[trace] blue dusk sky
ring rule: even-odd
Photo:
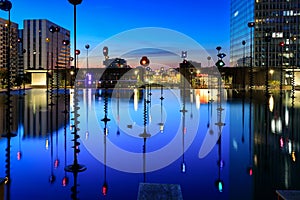
[[[103,59],[102,50],[103,46],[108,46],[110,50],[110,57],[120,57],[123,55],[129,55],[129,64],[131,56],[137,54],[138,50],[143,54],[142,49],[158,48],[160,53],[166,50],[166,55],[171,56],[170,51],[180,56],[182,51],[188,51],[188,59],[194,60],[200,62],[205,65],[203,60],[209,55],[216,60],[216,47],[221,45],[223,53],[227,54],[225,61],[229,64],[230,0],[212,0],[208,1],[200,0],[174,0],[170,1],[162,0],[138,0],[111,0],[107,1],[97,0],[83,0],[81,4],[77,6],[77,49],[82,50],[81,58],[86,56],[85,44],[90,44],[91,59],[98,60],[94,62],[101,63]],[[11,0],[13,6],[11,12],[11,20],[19,24],[19,28],[23,28],[23,19],[47,19],[71,31],[71,37],[73,37],[73,6],[66,0],[32,0],[28,1],[20,0]],[[8,14],[1,10],[0,15],[1,18],[7,19]],[[203,58],[197,59],[196,51],[201,53]],[[202,49],[198,51],[191,50],[197,47],[197,43]],[[125,44],[120,45],[120,37]],[[147,31],[147,27],[151,27],[151,32]],[[145,37],[137,37],[137,33]],[[130,54],[129,49],[133,50],[133,54]],[[173,48],[164,48],[168,45]],[[133,61],[131,65],[137,65]],[[134,48],[130,46],[134,43]]]

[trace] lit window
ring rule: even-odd
[[[235,11],[234,16],[235,17],[237,17],[239,13],[239,11]]]

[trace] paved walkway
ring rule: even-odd
[[[278,196],[278,200],[299,200],[300,198],[300,191],[298,190],[276,190],[276,192]]]
[[[167,184],[149,183],[140,183],[139,185],[138,200],[183,200],[181,189],[180,185],[176,184]]]

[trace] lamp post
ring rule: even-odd
[[[221,48],[222,49],[219,45],[218,47],[216,47],[217,52],[218,50],[217,58],[218,56],[218,61],[214,64],[219,68],[225,66],[225,62],[224,64],[223,59],[226,55],[225,53],[220,53]]]
[[[249,152],[251,155],[252,143],[252,107],[253,84],[253,58],[252,54],[253,50],[252,45],[253,41],[253,37],[252,30],[255,25],[255,23],[253,22],[248,22],[248,26],[250,29],[250,65],[249,82],[250,88],[249,96],[250,94],[249,111]],[[249,166],[248,168],[252,175],[252,161],[250,156],[249,159]]]
[[[77,60],[75,54],[76,56],[76,6],[80,4],[81,4],[82,0],[68,0],[70,4],[71,3],[73,6],[74,4],[74,61],[75,73],[77,69],[76,62]]]
[[[269,128],[269,115],[268,111],[269,105],[270,105],[268,100],[269,98],[269,80],[268,76],[269,64],[269,56],[270,46],[271,38],[272,38],[270,33],[270,29],[268,28],[264,31],[266,32],[265,37],[265,42],[267,45],[266,65],[265,80],[265,106],[264,110],[265,114],[264,123],[266,132],[265,137],[266,147],[268,144],[268,133],[267,135]]]
[[[88,68],[88,51],[90,47],[90,45],[88,44],[86,44],[85,47],[87,50],[87,70]]]
[[[78,67],[78,59],[79,61],[78,57],[80,54],[81,53],[79,49],[78,48],[75,52],[76,56],[75,55],[75,60],[74,61],[76,64],[74,64],[75,68],[79,68]],[[77,72],[76,69],[75,72]],[[77,60],[77,61],[76,62],[76,60]],[[77,67],[76,66],[77,64]]]
[[[250,94],[251,92],[250,96],[252,95],[253,79],[253,46],[252,48],[253,44],[253,32],[252,30],[255,25],[255,23],[253,22],[248,22],[248,26],[250,29],[250,78],[249,82],[250,86]]]
[[[55,31],[57,36],[56,40],[57,39],[56,43],[57,41],[56,52],[56,87],[57,91],[56,94],[58,97],[59,82],[59,77],[58,73],[59,69],[58,71],[59,66],[57,65],[59,65],[58,60],[59,55],[58,50],[59,50],[58,46],[59,42],[58,44],[59,37],[58,35],[60,31],[60,27],[55,27]]]
[[[67,89],[66,91],[67,85],[67,53],[66,53],[65,53],[64,64],[65,66],[64,71],[63,75],[64,73],[64,98],[65,108],[63,112],[65,114],[67,114],[68,110],[67,112],[67,104],[66,106],[67,100],[67,91],[66,93]],[[63,40],[62,43],[64,47],[65,45],[65,51],[66,52],[68,47],[69,47],[70,41],[68,40]]]
[[[283,80],[283,63],[284,65],[283,56],[284,46],[284,42],[280,42],[279,44],[281,49],[281,59],[280,74],[280,96],[282,96],[283,82],[282,84]]]
[[[74,156],[73,164],[68,165],[63,169],[68,172],[72,172],[74,176],[74,180],[76,180],[78,171],[79,172],[83,172],[87,169],[85,166],[78,163],[78,159],[77,157],[80,151],[79,148],[80,142],[79,144],[78,140],[80,137],[78,134],[77,126],[79,123],[78,119],[77,119],[79,115],[78,112],[79,107],[78,106],[78,96],[76,87],[75,85],[74,92],[74,125],[72,125],[73,129],[72,133],[74,136],[73,142]],[[74,65],[75,77],[77,73],[77,61],[76,50],[77,52],[76,45],[76,5],[80,4],[83,0],[68,0],[73,6],[74,4]],[[76,198],[76,194],[74,194],[75,196]]]
[[[292,98],[294,98],[295,82],[295,68],[297,68],[297,49],[298,51],[297,44],[297,38],[295,35],[293,38],[294,45],[295,43],[294,58],[295,58],[294,65],[292,69],[292,89],[293,93],[292,94]]]
[[[246,41],[244,40],[242,41],[243,49],[243,68],[242,72],[243,74],[242,73],[243,81],[243,89],[245,92],[245,47]]]
[[[268,28],[266,31],[265,40],[266,44],[267,42],[267,48],[266,63],[265,82],[265,87],[266,87],[265,91],[266,99],[268,99],[269,91],[269,74],[268,76],[269,70],[269,53],[270,49],[269,44],[271,42],[271,38],[270,31]],[[268,107],[268,105],[265,106]]]
[[[54,105],[53,100],[53,77],[54,73],[53,75],[53,71],[54,65],[53,67],[54,58],[53,53],[54,55],[54,49],[53,42],[54,42],[53,38],[54,38],[53,36],[55,32],[56,31],[54,26],[53,25],[49,27],[49,30],[52,35],[51,40],[51,73],[50,88],[50,105]]]
[[[86,69],[85,80],[85,86],[88,88],[90,86],[91,82],[91,76],[88,71],[88,51],[90,47],[90,45],[88,44],[86,44],[85,47],[87,51],[87,60],[86,67],[87,71]]]

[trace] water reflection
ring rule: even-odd
[[[107,149],[106,142],[107,136],[109,132],[108,128],[107,127],[107,123],[111,120],[108,117],[108,95],[107,90],[105,90],[104,95],[104,118],[100,120],[104,123],[103,135],[104,139],[103,141],[104,151],[104,181],[102,187],[102,193],[105,197],[107,195],[108,189],[108,185],[106,175],[107,165],[106,167],[107,153],[106,154]]]
[[[300,189],[298,176],[300,167],[297,157],[299,153],[299,126],[298,122],[300,103],[296,96],[300,96],[300,91],[288,91],[282,93],[270,90],[267,96],[264,91],[253,91],[253,95],[250,99],[249,93],[238,93],[229,91],[227,103],[220,98],[226,96],[217,89],[206,89],[190,90],[146,87],[128,91],[119,90],[113,91],[97,91],[90,89],[78,90],[79,121],[78,130],[80,146],[80,160],[88,169],[78,177],[78,172],[68,173],[63,169],[74,161],[74,147],[73,121],[74,113],[73,94],[60,91],[53,97],[54,105],[47,105],[47,92],[43,89],[28,90],[26,95],[13,94],[12,98],[13,104],[12,115],[15,120],[11,129],[17,133],[17,137],[3,137],[5,130],[5,107],[0,103],[2,123],[1,127],[0,149],[1,177],[7,177],[4,199],[71,199],[94,199],[104,196],[109,199],[136,199],[138,184],[142,182],[163,183],[175,183],[181,185],[184,199],[248,199],[271,198],[275,196],[274,189]],[[217,138],[216,143],[204,158],[199,158],[199,150],[204,143],[206,137]],[[154,154],[173,141],[176,147],[160,154]],[[152,169],[165,161],[170,161],[166,166],[154,170]],[[173,153],[178,155],[174,161],[170,162]],[[4,102],[5,96],[0,94],[0,101]],[[127,171],[123,169],[135,170],[135,172]],[[30,190],[34,186],[36,190]]]

